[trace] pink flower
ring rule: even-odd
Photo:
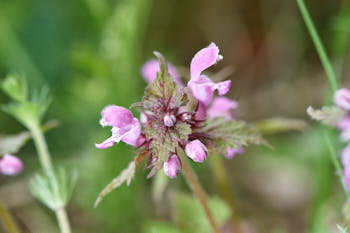
[[[227,153],[225,155],[226,158],[231,159],[237,154],[243,154],[245,152],[244,148],[240,145],[235,148],[232,148],[228,147],[227,149]]]
[[[144,64],[141,70],[141,73],[147,83],[152,82],[157,78],[157,74],[160,70],[159,63],[157,60],[153,59],[151,60],[150,60]],[[173,77],[175,82],[180,85],[183,86],[182,82],[181,81],[180,76],[177,71],[175,67],[172,64],[168,63],[168,70],[169,74]]]
[[[350,144],[342,150],[341,155],[341,159],[343,167],[346,168],[348,167],[350,171]]]
[[[206,105],[199,101],[198,102],[198,103],[194,118],[195,118],[195,120],[199,121],[203,121],[205,120],[207,116],[207,112]]]
[[[220,117],[224,117],[228,120],[231,120],[232,118],[232,110],[236,110],[238,108],[238,104],[237,102],[226,97],[216,97],[208,109],[207,113],[210,118]]]
[[[347,111],[350,111],[350,89],[344,88],[337,90],[334,96],[334,101],[337,106]]]
[[[195,140],[190,142],[186,145],[185,150],[186,153],[189,158],[196,162],[202,162],[206,160],[207,155],[207,151],[208,151],[205,145],[197,139]]]
[[[339,121],[337,126],[339,130],[344,131],[350,130],[350,115],[347,115],[347,116],[340,121]]]
[[[218,95],[224,95],[230,90],[231,81],[229,80],[217,83],[215,83],[206,76],[200,74],[205,70],[216,63],[218,61],[222,59],[222,55],[219,55],[219,48],[214,44],[216,43],[212,43],[207,47],[202,49],[196,53],[191,62],[190,70],[191,74],[191,79],[188,83],[188,86],[191,90],[196,99],[197,99],[206,105],[208,105],[213,97],[215,90],[218,90]]]
[[[102,118],[100,122],[102,126],[112,126],[112,136],[103,142],[99,144],[95,144],[96,148],[103,149],[108,148],[121,141],[133,146],[137,146],[143,143],[140,137],[141,133],[141,127],[140,123],[138,119],[133,117],[132,112],[122,107],[117,106],[113,105],[109,105],[101,112]]]
[[[175,178],[177,176],[181,169],[181,164],[179,160],[177,155],[175,154],[174,154],[170,156],[167,162],[164,163],[163,168],[166,175],[170,178]]]
[[[6,154],[2,157],[0,157],[0,173],[11,176],[19,174],[22,171],[23,167],[22,163],[20,159],[13,155],[7,154]]]

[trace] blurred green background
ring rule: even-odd
[[[104,139],[110,133],[98,124],[101,109],[108,104],[115,104],[127,107],[142,97],[143,90],[146,85],[140,74],[141,64],[153,57],[152,50],[160,51],[186,75],[193,54],[213,41],[220,47],[224,60],[210,71],[217,72],[226,67],[232,67],[232,86],[229,96],[239,101],[241,118],[253,122],[276,116],[305,119],[310,125],[302,132],[290,132],[267,136],[274,149],[259,147],[250,148],[245,154],[225,162],[238,210],[247,226],[246,232],[298,233],[307,232],[335,232],[335,224],[342,221],[341,211],[345,198],[335,174],[317,124],[309,121],[305,111],[309,105],[321,106],[327,94],[327,84],[325,75],[307,31],[294,1],[262,0],[185,0],[10,0],[0,0],[0,77],[12,72],[24,73],[33,89],[48,84],[54,99],[45,120],[59,119],[61,126],[46,134],[55,162],[79,171],[79,181],[68,209],[74,232],[129,233],[141,232],[148,233],[176,232],[179,221],[173,221],[179,213],[181,204],[174,195],[175,190],[185,193],[189,191],[182,177],[170,181],[164,197],[156,202],[152,196],[152,180],[146,180],[146,171],[139,169],[136,178],[129,187],[123,186],[109,195],[96,210],[92,206],[100,190],[127,165],[134,155],[132,149],[122,143],[108,150],[97,150],[93,144]],[[25,163],[24,173],[16,177],[0,177],[0,198],[13,213],[23,232],[42,233],[58,232],[54,216],[30,195],[27,183],[29,178],[39,167],[33,144],[29,143],[18,155]],[[350,69],[349,55],[350,5],[348,0],[310,0],[306,3],[335,66],[342,84],[347,86]],[[208,163],[193,164],[204,187],[211,196],[219,197],[219,192]],[[23,127],[5,113],[0,113],[0,134],[9,134],[24,131]],[[1,92],[0,103],[8,103],[8,98]],[[188,210],[189,220],[196,217],[196,211]]]

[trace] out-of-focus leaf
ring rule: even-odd
[[[181,193],[174,193],[174,220],[180,231],[184,233],[211,233],[211,227],[209,223],[201,206],[196,198],[189,194]],[[209,206],[218,225],[221,226],[228,220],[231,214],[228,206],[225,202],[220,199],[216,197],[212,197],[208,199]]]
[[[1,84],[1,89],[10,97],[14,100],[19,102],[23,102],[27,101],[28,97],[28,90],[27,83],[24,77],[20,76],[21,75],[9,74]]]
[[[340,233],[348,233],[348,232],[347,228],[343,228],[343,227],[337,224],[337,227]]]
[[[156,221],[149,221],[148,223],[147,221],[143,228],[143,233],[180,233],[180,232],[176,227],[171,224],[166,222]]]
[[[166,176],[164,172],[158,172],[153,180],[152,187],[152,194],[153,200],[157,203],[159,203],[161,200],[168,183],[170,179]]]
[[[26,142],[30,139],[31,136],[29,132],[23,132],[18,134],[12,135],[1,135],[0,138],[0,155],[3,155],[7,153],[17,153],[20,149],[20,148],[24,146]]]
[[[328,125],[332,126],[336,126],[339,121],[345,116],[346,112],[335,106],[325,106],[320,109],[315,109],[310,106],[307,108],[307,112],[310,117],[314,120],[320,121],[325,124]]]
[[[274,118],[266,119],[258,122],[256,125],[260,132],[265,135],[268,134],[272,134],[291,131],[303,131],[307,126],[306,122],[304,120],[287,118],[280,117],[276,117]]]
[[[66,169],[60,168],[52,174],[44,175],[36,174],[30,183],[31,192],[32,192],[34,196],[49,208],[53,210],[57,208],[65,207],[69,201],[75,187],[77,179],[77,173],[75,172],[71,173],[67,173]]]

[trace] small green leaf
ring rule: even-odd
[[[31,191],[34,196],[49,208],[53,210],[66,206],[70,199],[77,181],[77,173],[75,172],[71,173],[67,173],[65,169],[60,168],[53,173],[48,175],[36,174],[31,180],[30,185]]]
[[[27,85],[26,80],[24,77],[17,74],[9,74],[2,83],[1,86],[2,90],[10,97],[14,100],[19,102],[23,102],[27,101],[28,97],[28,89]]]
[[[343,228],[343,227],[337,224],[337,227],[340,233],[348,233],[348,232],[347,228]]]
[[[0,135],[0,155],[3,155],[9,153],[17,153],[20,149],[20,148],[24,146],[27,141],[31,138],[31,134],[28,132],[23,132],[18,134],[12,135]]]

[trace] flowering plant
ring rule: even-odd
[[[125,182],[129,184],[133,178],[136,168],[143,160],[147,160],[146,167],[151,169],[147,177],[150,178],[163,168],[166,175],[171,178],[175,178],[180,171],[185,156],[196,162],[203,162],[211,152],[220,153],[232,158],[235,153],[242,153],[243,147],[252,144],[260,144],[264,142],[257,129],[241,121],[234,119],[229,112],[237,107],[237,103],[225,97],[218,97],[212,102],[215,90],[220,95],[225,95],[229,90],[231,82],[227,81],[215,83],[208,77],[202,74],[202,72],[222,59],[217,46],[213,42],[207,47],[202,49],[193,57],[190,68],[191,78],[186,87],[182,83],[174,67],[166,62],[163,56],[157,52],[153,53],[158,57],[159,63],[153,61],[146,63],[142,70],[145,78],[149,82],[141,101],[130,106],[140,112],[140,121],[134,117],[130,110],[119,106],[111,105],[102,110],[100,123],[103,127],[112,126],[112,136],[101,143],[95,145],[98,149],[104,149],[122,141],[136,148],[138,154],[125,170],[108,185],[100,194],[95,204],[96,207],[104,196]]]

